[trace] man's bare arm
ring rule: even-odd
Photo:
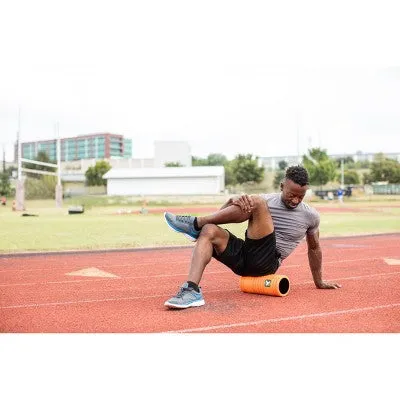
[[[313,278],[315,284],[317,288],[324,289],[334,289],[342,287],[338,284],[333,282],[332,283],[323,281],[322,276],[322,251],[320,246],[319,237],[319,230],[313,234],[307,235],[308,255],[309,263]]]
[[[221,206],[220,210],[221,210],[228,207],[228,206],[235,205],[239,207],[245,212],[251,212],[252,209],[254,205],[253,201],[251,196],[247,194],[241,194],[243,195],[239,195],[231,197],[226,203]]]
[[[232,204],[234,198],[231,198],[221,206],[220,210],[224,209],[233,204],[233,202]]]

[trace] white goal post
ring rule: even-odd
[[[57,142],[57,164],[49,163],[33,160],[22,158],[22,154],[21,143],[18,139],[18,178],[16,188],[16,211],[23,211],[25,208],[25,196],[24,179],[21,172],[27,172],[37,174],[57,176],[58,178],[55,193],[56,207],[62,207],[62,200],[61,169],[61,157],[60,140],[58,137]],[[45,171],[26,168],[22,168],[22,162],[43,166],[51,167],[57,170],[56,172]]]

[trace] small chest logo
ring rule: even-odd
[[[271,280],[267,279],[266,279],[264,283],[265,288],[266,287],[270,287],[271,285]]]

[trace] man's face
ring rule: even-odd
[[[285,205],[288,209],[294,209],[300,204],[304,197],[309,185],[301,186],[295,183],[289,179],[285,179],[281,184],[282,200]]]

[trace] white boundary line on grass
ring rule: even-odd
[[[306,314],[295,316],[276,318],[261,320],[238,323],[218,325],[195,328],[183,329],[185,330],[168,331],[160,332],[163,333],[187,333],[202,332],[239,327],[244,327],[260,325],[279,322],[301,320],[305,319],[348,314],[360,312],[370,311],[382,309],[399,307],[400,303],[396,303],[392,304],[384,305],[370,307],[358,308],[328,312],[310,314]]]

